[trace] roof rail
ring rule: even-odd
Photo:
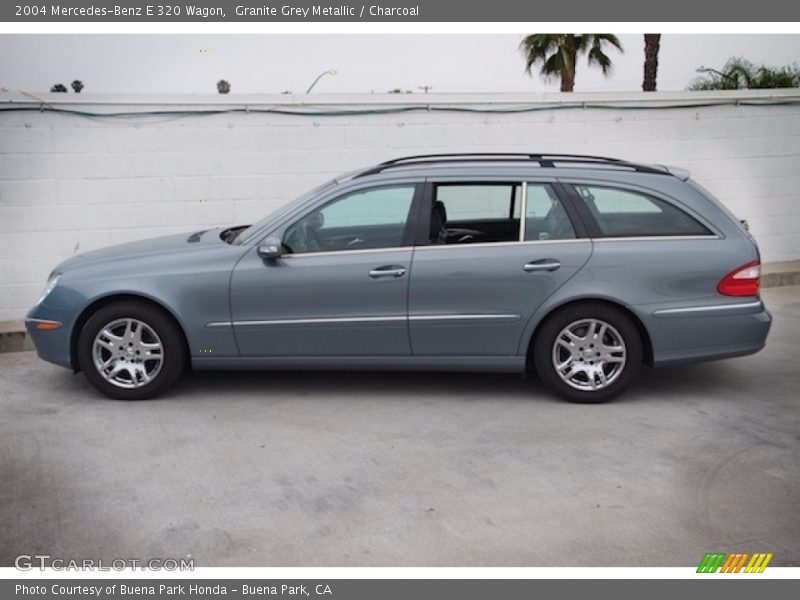
[[[551,168],[556,167],[556,163],[563,164],[600,164],[630,169],[639,172],[663,174],[671,174],[667,170],[662,168],[634,163],[619,159],[592,155],[517,153],[449,153],[416,155],[401,157],[383,162],[360,173],[355,177],[361,177],[379,173],[394,167],[409,166],[425,164],[441,164],[487,162],[535,162],[541,167]]]

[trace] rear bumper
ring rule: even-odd
[[[689,307],[678,309],[655,310],[649,314],[646,325],[652,341],[654,366],[661,366],[742,356],[759,352],[765,345],[772,321],[771,314],[759,300],[718,306],[706,310]]]

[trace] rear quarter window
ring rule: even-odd
[[[712,232],[692,216],[683,210],[666,201],[647,194],[619,188],[600,186],[574,185],[576,192],[596,222],[603,237],[640,237],[712,235]]]

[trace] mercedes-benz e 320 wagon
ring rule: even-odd
[[[759,296],[759,253],[755,242],[741,223],[682,170],[590,156],[531,154],[461,154],[403,157],[343,176],[327,183],[251,225],[207,230],[126,244],[74,256],[54,268],[44,294],[27,316],[27,327],[41,358],[83,373],[98,390],[115,399],[144,399],[167,391],[188,365],[195,369],[479,370],[515,373],[536,372],[546,387],[568,400],[587,402],[607,401],[624,390],[644,365],[655,366],[752,354],[763,347],[772,321]]]

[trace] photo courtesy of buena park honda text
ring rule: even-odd
[[[574,0],[570,5],[511,1],[385,0],[374,4],[213,0],[166,4],[145,0],[17,1],[0,5],[0,413],[0,598],[22,600],[210,600],[318,598],[322,600],[487,600],[549,595],[748,600],[795,597],[800,573],[800,337],[800,5],[776,0],[753,4]]]

